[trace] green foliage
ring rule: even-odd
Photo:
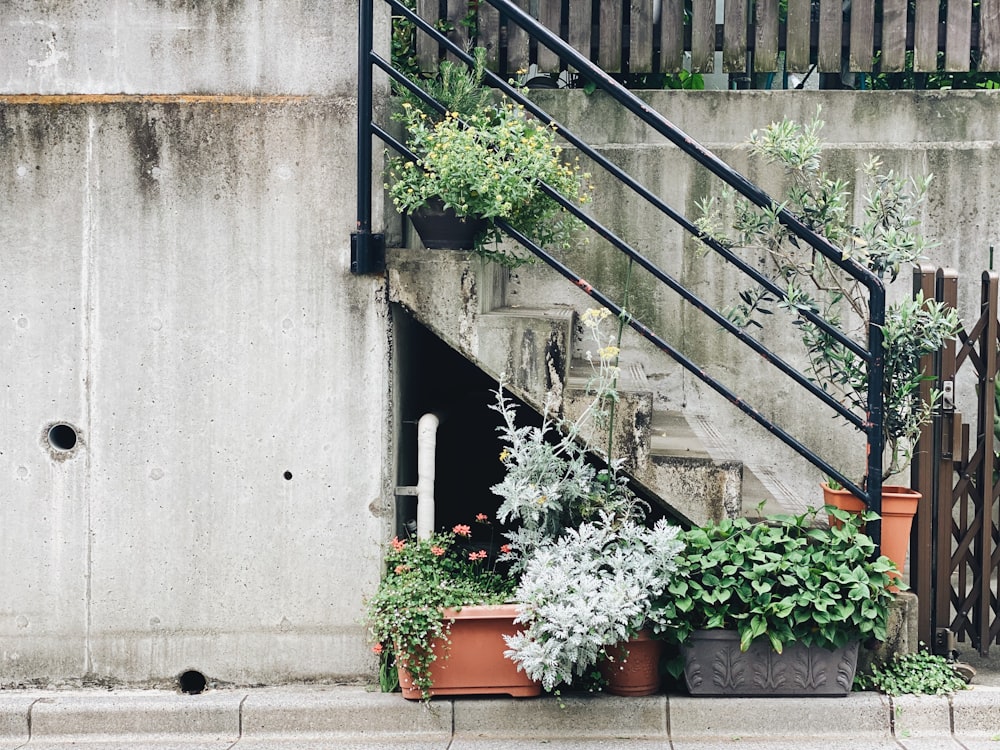
[[[930,178],[907,179],[883,168],[877,157],[870,158],[863,171],[866,185],[860,222],[853,223],[851,185],[826,173],[822,167],[821,120],[804,125],[786,119],[750,135],[750,155],[782,166],[789,186],[782,204],[760,209],[744,199],[734,200],[732,191],[700,201],[699,231],[729,247],[744,248],[758,253],[765,260],[765,271],[785,295],[780,301],[760,287],[743,291],[739,302],[727,312],[729,319],[741,327],[762,327],[762,317],[782,308],[795,316],[809,360],[809,375],[818,385],[859,410],[867,408],[868,366],[842,344],[800,315],[805,311],[816,313],[863,343],[867,341],[871,320],[866,287],[791,234],[778,217],[782,207],[842,250],[843,259],[857,262],[879,277],[895,281],[903,265],[915,261],[931,245],[920,233],[919,211],[927,196]],[[957,313],[921,296],[888,306],[882,328],[885,364],[883,437],[887,455],[883,479],[901,471],[910,463],[914,444],[939,394],[933,393],[926,403],[918,391],[925,377],[920,368],[920,357],[937,351],[960,330]],[[727,221],[726,207],[732,202],[732,219]]]
[[[393,540],[386,558],[386,571],[375,594],[367,604],[367,621],[374,652],[380,655],[380,683],[384,689],[393,687],[393,665],[402,659],[413,678],[414,684],[428,697],[431,664],[437,657],[431,648],[436,639],[447,641],[452,622],[441,615],[444,609],[479,604],[502,603],[510,597],[516,583],[496,566],[487,549],[472,543],[470,525],[458,525],[450,532],[437,533],[428,539]],[[477,523],[486,523],[485,516],[477,517]]]
[[[927,695],[942,695],[966,689],[966,681],[944,657],[922,651],[903,655],[897,654],[886,665],[873,665],[870,674],[855,676],[855,690],[875,689],[893,696],[906,694]]]
[[[591,198],[581,182],[590,176],[580,172],[578,160],[570,165],[563,161],[553,128],[528,116],[523,107],[508,101],[482,106],[476,73],[445,64],[436,91],[443,101],[465,109],[450,109],[442,119],[405,100],[399,118],[406,127],[406,144],[417,157],[414,162],[397,156],[389,162],[387,187],[396,209],[407,213],[427,204],[428,199],[438,198],[458,215],[488,219],[489,229],[476,239],[475,249],[490,259],[513,268],[528,259],[498,246],[501,233],[494,220],[503,219],[536,243],[567,249],[580,223],[540,189],[543,182],[570,201],[583,205]]]
[[[874,517],[871,513],[859,517],[831,508],[826,509],[843,523],[839,528],[814,527],[815,509],[799,516],[773,516],[756,523],[744,518],[725,520],[685,532],[680,537],[686,548],[676,559],[678,569],[660,606],[660,629],[668,639],[683,642],[693,630],[726,628],[738,630],[743,651],[757,638],[767,638],[773,648],[780,653],[784,645],[794,641],[836,649],[852,641],[873,638],[884,641],[892,595],[888,588],[895,565],[885,556],[873,560],[874,542],[860,531],[859,524]]]

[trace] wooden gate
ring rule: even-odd
[[[939,653],[947,653],[966,640],[984,656],[992,643],[1000,643],[1000,541],[998,461],[997,420],[998,318],[998,273],[986,272],[982,275],[979,317],[959,333],[959,340],[948,344],[935,361],[925,361],[925,371],[934,375],[925,388],[935,387],[942,393],[932,421],[917,447],[912,468],[912,486],[924,493],[915,524],[911,550],[911,586],[920,600],[919,638]],[[914,289],[956,308],[958,301],[958,276],[954,271],[921,266],[914,274]],[[966,419],[962,407],[974,412]]]

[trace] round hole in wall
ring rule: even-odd
[[[178,686],[182,693],[194,695],[202,693],[205,689],[207,684],[207,678],[200,672],[196,670],[188,670],[178,676]]]
[[[291,472],[286,470],[283,474],[284,479],[287,480],[291,480],[293,476]]]
[[[51,446],[57,450],[64,451],[70,451],[76,446],[78,438],[76,430],[71,425],[64,423],[60,423],[52,426],[48,432],[48,439]]]

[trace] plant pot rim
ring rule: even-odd
[[[472,605],[444,609],[442,613],[445,618],[452,619],[484,619],[502,617],[516,617],[520,612],[523,605],[516,603],[506,603],[502,604]]]

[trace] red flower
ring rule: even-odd
[[[479,550],[481,551],[469,553],[469,560],[475,561],[487,558],[487,552],[484,550]]]
[[[379,643],[378,643],[373,646],[372,647],[372,652],[376,654],[381,654],[383,651],[383,644]]]
[[[408,570],[408,566],[402,565],[397,565],[394,570],[395,574],[399,575],[407,571]]]
[[[398,537],[394,537],[391,543],[394,550],[398,552],[404,550],[406,542],[398,539]]]
[[[430,551],[433,555],[437,556],[441,556],[445,554],[445,549],[439,546],[433,545],[435,546],[431,546]]]
[[[501,554],[502,553],[507,554],[511,554],[512,549],[510,544],[505,544],[500,547]]]
[[[459,524],[454,526],[452,530],[455,534],[459,536],[466,537],[471,536],[471,528],[467,525]]]
[[[487,514],[483,513],[478,513],[475,518],[476,522],[485,523],[489,520]]]

